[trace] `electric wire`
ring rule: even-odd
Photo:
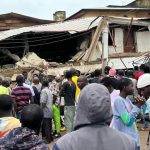
[[[66,34],[68,32],[65,33],[60,33],[49,35],[40,36],[34,37],[29,37],[25,38],[28,40],[29,39],[37,39],[42,38],[55,36],[60,35]],[[10,39],[8,38],[4,40],[8,41],[6,40],[11,41],[22,41],[23,39],[18,38],[14,39]],[[22,33],[18,35],[24,34]],[[11,36],[10,38],[12,38]],[[26,33],[25,34],[26,36]],[[33,33],[32,32],[32,34],[33,34]],[[69,34],[70,33],[68,33],[68,34]],[[16,36],[17,36],[17,35],[16,34]]]
[[[31,41],[27,41],[27,42],[32,43],[42,41],[48,40],[55,39],[63,37],[70,36],[67,34],[63,34],[65,35],[51,37],[51,38],[40,39]],[[0,46],[2,44],[19,44],[20,43],[21,45],[21,42],[23,44],[24,42],[22,38],[22,42],[20,40],[20,42],[0,42]],[[25,40],[26,40],[26,39],[25,38]]]
[[[78,37],[83,36],[81,35],[85,35],[91,32],[92,31],[87,31],[89,32],[80,33],[82,34],[77,35],[67,38],[59,40],[58,40],[51,42],[42,43],[36,44],[32,44],[28,46],[32,47],[35,46],[33,47],[37,46],[46,45],[56,43],[61,42],[72,39]],[[16,46],[2,47],[0,46],[1,49],[9,48],[13,48],[11,49],[26,47],[24,46]]]

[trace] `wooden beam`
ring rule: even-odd
[[[90,46],[85,55],[84,60],[84,61],[88,62],[86,61],[89,61],[90,56],[92,52],[96,47],[100,36],[102,32],[102,30],[107,24],[107,23],[106,19],[102,19],[104,20],[100,21],[94,35]]]
[[[2,48],[1,50],[0,48],[0,52],[12,59],[16,61],[17,63],[20,59],[19,56],[15,54],[12,54],[8,49],[4,48]]]

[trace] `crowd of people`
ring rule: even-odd
[[[137,127],[137,117],[145,124],[141,130],[147,130],[149,122],[146,118],[148,112],[150,114],[150,68],[143,64],[139,67],[135,66],[135,69],[123,70],[117,70],[108,66],[106,66],[104,70],[105,74],[102,74],[102,69],[96,69],[93,73],[84,75],[80,73],[80,71],[73,68],[65,71],[63,75],[50,75],[41,80],[39,74],[33,74],[31,79],[29,80],[27,71],[23,71],[23,74],[17,76],[15,81],[10,81],[4,78],[0,78],[0,149],[17,149],[15,150],[24,149],[22,150],[29,149],[33,150],[38,149],[44,150],[49,149],[48,144],[52,142],[54,138],[58,138],[61,137],[54,145],[52,150],[74,150],[87,149],[99,150],[97,149],[106,150],[112,149],[119,150],[140,150],[141,146],[140,143],[140,139]],[[66,135],[62,137],[61,136],[61,131],[65,131]]]

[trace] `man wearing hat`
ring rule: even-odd
[[[148,74],[143,74],[143,75],[139,77],[137,84],[137,87],[140,92],[141,95],[146,99],[146,103],[149,113],[150,116],[150,74],[146,73]],[[149,137],[148,140],[148,144],[150,145],[149,141]],[[150,133],[149,131],[149,135],[150,137]]]
[[[137,88],[140,89],[141,94],[144,98],[148,100],[150,96],[150,74],[145,74],[143,75],[139,78],[139,79],[137,83]]]

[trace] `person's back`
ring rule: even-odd
[[[32,97],[32,94],[30,89],[24,86],[23,85],[23,80],[24,80],[23,76],[20,75],[16,77],[17,86],[14,88],[12,90],[11,96],[15,103],[16,103],[17,107],[16,110],[17,116],[20,120],[20,114],[23,108],[31,103],[30,102],[30,101]]]
[[[32,104],[25,107],[24,108],[21,115],[21,119],[22,127],[19,127],[14,129],[6,136],[2,139],[0,141],[0,149],[5,150],[11,150],[9,149],[18,150],[49,150],[49,148],[41,138],[37,135],[37,131],[39,128],[41,124],[43,117],[43,113],[40,107],[41,106],[39,106],[35,104]]]
[[[76,86],[75,85],[72,81],[68,81],[64,83],[63,86],[64,97],[65,101],[65,105],[70,105],[68,106],[73,105],[74,105],[75,101]]]
[[[101,81],[100,77],[101,75],[101,70],[100,69],[96,69],[94,72],[94,76],[96,76],[94,78],[90,80],[90,83],[100,83]]]
[[[135,141],[131,138],[113,129],[109,128],[109,125],[111,121],[112,117],[112,112],[110,99],[110,95],[108,91],[104,86],[97,84],[91,84],[89,85],[88,85],[81,91],[77,108],[75,119],[74,127],[74,131],[66,135],[57,141],[53,148],[53,150],[111,150],[109,149],[116,150],[135,150],[136,146]]]

